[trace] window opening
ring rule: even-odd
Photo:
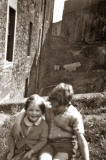
[[[9,28],[8,32],[8,36],[7,49],[7,58],[5,58],[9,61],[12,61],[13,55],[14,41],[14,36],[15,22],[15,16],[16,12],[13,8],[9,7],[9,19],[8,30]]]
[[[25,81],[25,88],[24,97],[27,97],[28,95],[28,89],[29,81],[28,77]]]
[[[27,56],[30,56],[31,44],[32,31],[32,27],[33,25],[31,21],[29,24],[28,36],[29,34],[28,43],[28,47]]]

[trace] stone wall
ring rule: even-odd
[[[10,100],[12,101],[16,100],[21,99],[24,97],[25,91],[25,87],[26,79],[28,79],[27,92],[29,92],[29,94],[32,94],[36,89],[35,83],[36,79],[36,74],[35,70],[36,70],[41,52],[41,45],[43,45],[46,38],[49,27],[52,20],[52,13],[54,2],[52,0],[48,6],[49,1],[44,1],[34,0],[35,1],[29,0],[18,0],[17,2],[16,17],[16,27],[14,51],[13,58],[12,62],[8,62],[6,59],[6,52],[5,54],[6,46],[6,38],[5,40],[6,34],[7,12],[8,1],[6,0],[2,2],[0,2],[0,87],[1,85],[0,94],[0,100],[2,101],[6,101]],[[31,55],[27,56],[29,35],[28,36],[29,25],[30,21],[32,24],[32,30],[31,41],[30,54]],[[48,15],[49,17],[44,18],[44,12],[46,13],[45,16]],[[32,78],[34,74],[35,78]],[[33,68],[33,63],[35,64]],[[51,8],[48,7],[50,7],[51,4]],[[33,92],[32,90],[33,87]],[[49,12],[48,11],[49,8]]]
[[[84,55],[85,56],[91,57],[90,59],[91,67],[96,61],[96,65],[103,66],[105,69],[106,49],[106,20],[105,22],[106,16],[105,12],[106,8],[106,1],[104,0],[92,0],[94,1],[88,0],[80,0],[82,1],[74,0],[69,0],[65,2],[64,12],[63,13],[62,30],[62,34],[64,34],[65,38],[67,38],[71,47],[71,48],[75,48],[74,45],[78,45],[81,49]],[[86,54],[87,52],[87,56]]]
[[[6,27],[7,12],[7,5],[6,1],[4,1],[0,0],[0,64],[2,64],[4,60],[4,55],[5,49],[4,45],[5,47],[5,41]]]
[[[45,73],[46,68],[45,59],[47,60],[48,59],[47,54],[47,50],[49,47],[51,39],[52,28],[53,12],[54,4],[54,0],[49,1],[49,0],[47,2],[47,8],[46,6],[45,11],[44,15],[45,15],[43,26],[43,30],[42,41],[41,52],[39,60],[39,64],[37,69],[38,75],[39,73],[38,78],[38,80],[36,84],[37,86],[37,91],[39,94],[40,89],[42,88],[43,78],[43,77]]]
[[[52,26],[52,36],[61,36],[61,24],[62,22],[60,20],[59,22],[53,23]]]
[[[63,16],[62,31],[69,40],[70,42],[81,41],[89,41],[102,40],[106,40],[105,38],[106,32],[106,25],[105,20],[106,16],[105,12],[106,8],[106,1],[104,0],[103,1],[97,0],[92,1],[90,0],[83,0],[79,1],[77,0],[73,0],[71,1],[69,0],[65,2],[65,6]]]

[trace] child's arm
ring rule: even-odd
[[[38,152],[44,147],[47,142],[48,134],[48,126],[45,122],[43,125],[42,136],[41,134],[40,139],[38,143],[34,146],[32,148],[29,152],[26,153],[24,158],[29,158],[30,159],[32,155],[33,154]]]
[[[76,136],[77,136],[79,148],[82,156],[83,160],[89,160],[89,151],[87,142],[84,136],[84,128],[82,116],[76,109],[75,113],[77,113],[73,115],[73,129]]]
[[[23,134],[21,126],[21,122],[23,118],[25,115],[25,110],[23,108],[22,111],[17,114],[16,119],[14,126],[15,130],[14,128],[14,134],[17,139],[21,138],[19,137],[22,136],[23,136]]]
[[[14,140],[12,131],[13,131],[13,127],[12,130],[9,136],[8,139],[9,152],[7,156],[7,160],[11,160],[14,155],[15,145],[15,141]]]
[[[85,135],[78,133],[80,134],[77,134],[79,146],[81,153],[82,156],[84,160],[89,160],[89,151],[87,142],[84,136]]]
[[[47,142],[48,134],[48,126],[45,122],[43,125],[42,134],[40,137],[40,141],[37,143],[38,144],[31,149],[35,152],[33,153],[35,153],[39,151]]]

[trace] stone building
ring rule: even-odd
[[[40,56],[41,58],[42,49],[46,43],[46,41],[49,36],[50,29],[52,21],[53,12],[54,0],[48,1],[50,0],[0,0],[0,101],[17,100],[36,92],[37,83],[38,83],[39,70]]]
[[[55,23],[53,23],[52,26],[52,36],[61,36],[61,21]]]
[[[72,84],[75,91],[75,93],[80,93],[99,92],[106,91],[106,80],[105,76],[106,72],[106,0],[66,0],[64,5],[63,18],[61,22],[61,35],[58,34],[59,23],[54,23],[53,30],[51,40],[49,43],[45,58],[43,62],[45,61],[45,65],[42,68],[44,74],[42,76],[42,83],[40,86],[44,95],[48,92],[49,93],[52,88],[60,82],[66,82]]]
[[[63,16],[62,27],[62,34],[67,38],[70,45],[72,46],[73,43],[78,45],[79,43],[80,45],[79,49],[80,48],[82,51],[80,52],[85,52],[86,55],[86,52],[88,56],[94,56],[94,60],[95,58],[95,53],[96,55],[96,63],[98,63],[98,65],[105,65],[106,59],[106,12],[105,14],[106,8],[106,0],[92,0],[94,1],[88,0],[79,0],[81,1],[75,0],[69,0],[65,1]],[[83,44],[83,47],[81,47],[82,46]]]
[[[65,2],[63,16],[62,27],[62,31],[67,38],[68,38],[70,42],[83,41],[89,42],[100,41],[106,40],[106,12],[105,14],[106,8],[106,0],[92,0],[94,1],[88,0],[66,0]]]

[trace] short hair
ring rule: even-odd
[[[59,102],[59,105],[69,105],[71,103],[72,97],[74,93],[72,85],[64,83],[61,83],[57,85],[51,92],[48,98],[49,98],[49,102],[50,101],[54,100],[55,102],[55,100]]]
[[[25,104],[25,108],[24,106],[25,110],[27,110],[30,104],[34,101],[35,101],[35,103],[39,106],[42,113],[43,114],[45,114],[46,110],[46,106],[47,108],[49,104],[48,103],[44,98],[36,94],[32,95],[27,99],[27,100]]]

